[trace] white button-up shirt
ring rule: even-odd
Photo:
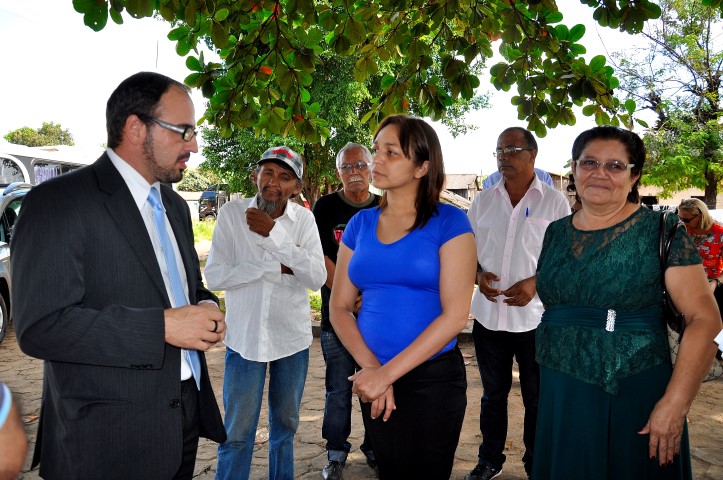
[[[490,188],[479,193],[474,199],[468,213],[475,235],[478,262],[485,272],[492,272],[501,279],[497,282],[491,282],[492,287],[504,290],[521,280],[535,275],[545,231],[549,223],[570,214],[570,206],[564,195],[548,185],[543,183],[535,176],[531,186],[517,205],[513,208],[503,179]],[[537,295],[524,307],[510,306],[502,301],[506,298],[502,295],[496,297],[497,302],[491,302],[475,288],[470,312],[485,328],[497,331],[522,332],[529,331],[538,326],[543,310],[542,303]]]
[[[155,225],[152,208],[147,201],[151,188],[156,187],[160,191],[160,185],[157,181],[152,185],[147,182],[144,177],[129,164],[115,153],[112,149],[108,148],[106,151],[111,161],[118,171],[128,187],[135,202],[140,212],[152,243],[158,264],[160,268],[167,294],[172,307],[177,307],[171,286],[170,277],[163,251],[162,244]],[[178,245],[172,228],[166,215],[166,227],[173,249],[186,300],[188,303],[188,282],[185,269]],[[181,380],[191,379],[192,373],[185,352],[181,350]]]
[[[237,200],[225,204],[220,210],[204,275],[211,290],[225,290],[227,333],[224,343],[247,360],[262,362],[272,361],[292,355],[309,347],[312,339],[308,290],[318,291],[326,279],[326,271],[320,239],[313,215],[310,211],[292,202],[288,202],[284,213],[277,218],[268,238],[250,231],[245,214],[248,207],[256,207],[256,198]],[[293,270],[293,275],[281,274],[281,263]]]

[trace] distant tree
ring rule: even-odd
[[[68,129],[63,130],[60,124],[56,124],[52,122],[43,122],[42,126],[36,130],[29,127],[23,127],[10,132],[4,136],[4,139],[11,143],[32,147],[62,145],[74,146],[74,141],[72,135]]]
[[[332,135],[333,124],[314,106],[321,100],[311,93],[314,71],[322,64],[325,47],[354,62],[354,79],[361,84],[376,79],[382,91],[363,113],[363,120],[372,130],[385,115],[407,111],[417,101],[416,114],[437,120],[445,117],[456,99],[471,100],[480,81],[474,66],[494,56],[493,41],[503,59],[488,70],[495,89],[507,91],[516,85],[518,94],[512,99],[520,119],[526,119],[528,128],[542,138],[551,127],[576,124],[573,106],[590,106],[586,113],[593,115],[598,123],[632,124],[629,111],[621,113],[614,91],[619,82],[601,55],[586,62],[584,45],[577,43],[585,33],[584,25],[565,26],[555,0],[457,0],[423,1],[376,0],[357,1],[341,0],[243,0],[235,1],[197,0],[73,0],[74,8],[83,15],[85,24],[96,31],[103,29],[110,18],[120,25],[124,9],[135,19],[159,14],[172,25],[168,38],[177,43],[176,50],[192,73],[184,80],[188,85],[199,88],[210,101],[204,116],[226,139],[238,128],[254,128],[262,134],[290,135],[310,142],[321,143]],[[659,17],[661,8],[649,0],[580,0],[595,11],[591,14],[601,25],[636,34],[647,19]],[[199,50],[199,43],[208,45],[223,59],[207,61]],[[393,71],[385,71],[378,66],[387,62],[394,65]],[[704,0],[718,6],[722,0]]]
[[[218,175],[208,169],[194,168],[189,168],[184,171],[183,179],[178,183],[177,188],[180,191],[195,192],[202,191],[212,185],[220,182]]]
[[[664,0],[659,3],[663,13],[658,21],[650,22],[643,33],[650,43],[642,49],[626,51],[617,55],[620,62],[621,87],[640,107],[655,112],[656,120],[644,136],[649,152],[649,163],[642,181],[662,188],[662,196],[667,197],[678,191],[693,187],[705,190],[705,203],[714,209],[719,186],[723,177],[723,127],[721,123],[723,112],[723,21],[719,10],[705,5],[711,3],[704,0]]]

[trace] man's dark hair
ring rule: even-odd
[[[526,147],[534,149],[536,151],[538,151],[538,145],[534,135],[528,130],[524,128],[520,127],[509,127],[500,133],[499,137],[506,133],[511,132],[518,132],[522,134],[524,139],[526,143]]]
[[[119,146],[122,140],[122,134],[127,118],[131,115],[137,115],[145,122],[149,122],[147,118],[156,116],[157,106],[163,94],[172,86],[177,86],[189,94],[190,90],[185,85],[164,75],[152,72],[139,72],[126,79],[117,87],[108,100],[106,109],[107,143],[108,148],[115,148]]]

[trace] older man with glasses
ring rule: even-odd
[[[473,327],[473,339],[484,392],[481,400],[480,427],[482,438],[477,465],[464,480],[488,480],[499,475],[506,457],[503,453],[507,434],[507,402],[512,383],[512,361],[517,360],[525,413],[524,426],[525,453],[522,460],[529,476],[532,467],[539,386],[539,369],[535,359],[535,332],[544,309],[536,293],[536,267],[546,227],[550,222],[570,214],[569,204],[564,195],[540,180],[535,173],[534,164],[537,153],[537,143],[531,132],[519,127],[511,127],[500,133],[494,153],[502,179],[476,196],[467,214],[476,236],[478,266],[477,283],[479,287],[473,297],[471,311],[476,320]]]
[[[338,153],[336,159],[337,174],[343,185],[339,191],[320,197],[312,208],[321,240],[327,274],[325,285],[321,289],[322,304],[321,337],[322,352],[326,363],[326,402],[322,427],[322,436],[326,441],[328,462],[322,471],[322,477],[327,480],[340,480],[351,445],[348,440],[351,429],[352,397],[352,383],[347,378],[355,373],[357,367],[352,357],[335,334],[329,318],[329,303],[339,243],[347,222],[360,210],[377,206],[381,198],[369,191],[371,154],[365,146],[348,142]],[[366,433],[360,448],[371,467],[376,471],[376,460]],[[361,305],[361,296],[356,304]]]

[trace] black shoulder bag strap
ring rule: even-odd
[[[671,244],[677,231],[681,226],[680,220],[674,224],[669,231],[666,229],[667,219],[671,212],[666,212],[660,215],[659,238],[660,280],[663,293],[664,315],[668,326],[674,331],[682,335],[684,327],[684,315],[679,312],[670,298],[665,283],[665,273]]]

